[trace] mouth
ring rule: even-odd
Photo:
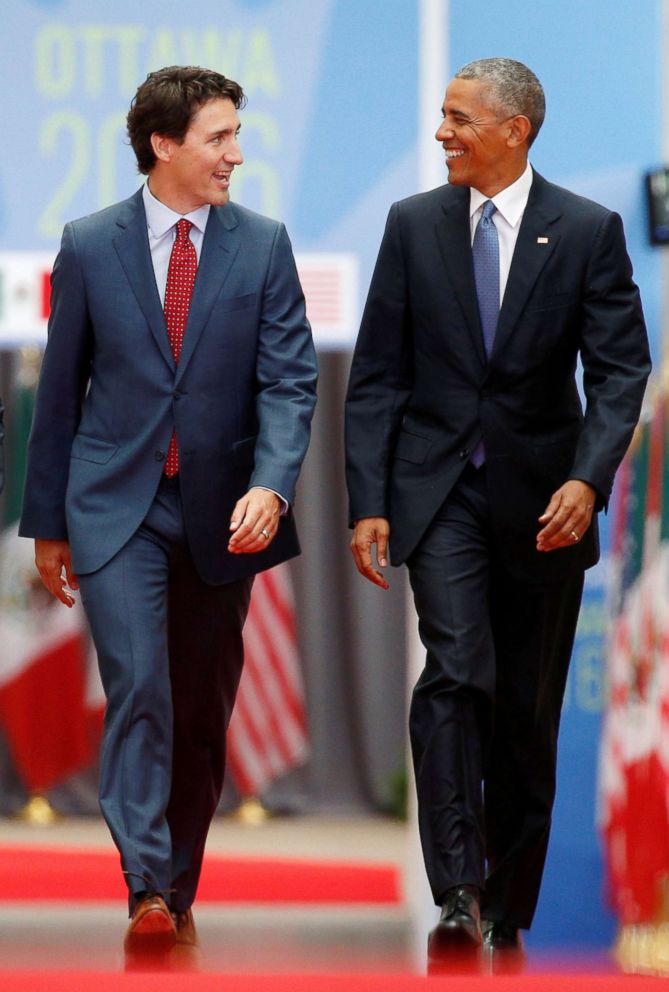
[[[228,188],[230,184],[231,172],[227,171],[225,172],[215,172],[213,175],[214,180],[218,183],[222,185],[224,189]]]
[[[461,149],[445,148],[446,161],[450,161],[461,157],[465,155],[465,151]]]

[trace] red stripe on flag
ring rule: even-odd
[[[46,271],[41,273],[41,315],[42,319],[48,319],[51,311],[51,273]]]
[[[228,735],[229,770],[241,795],[259,794],[276,778],[304,760],[308,746],[303,686],[299,666],[294,608],[288,568],[284,565],[257,576],[244,632],[245,664]]]
[[[46,651],[15,678],[0,688],[0,722],[5,730],[14,762],[28,790],[32,792],[45,791],[90,763],[93,757],[92,743],[87,732],[84,711],[84,646],[81,636],[75,636]]]

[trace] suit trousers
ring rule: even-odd
[[[248,578],[217,586],[205,584],[195,570],[187,544],[177,478],[162,480],[148,514],[132,538],[107,564],[94,573],[78,575],[84,608],[90,623],[107,700],[101,760],[100,806],[120,854],[132,911],[137,895],[146,891],[161,892],[176,913],[187,910],[195,897],[207,833],[221,795],[225,762],[225,734],[231,715],[243,665],[242,629],[248,610],[253,579]]]
[[[426,868],[435,902],[442,905],[447,889],[466,883],[481,888],[483,917],[529,928],[536,908],[547,848],[556,780],[557,741],[562,702],[583,588],[583,570],[556,584],[518,578],[497,550],[491,528],[485,464],[479,471],[469,463],[408,563],[422,641],[427,651],[426,665],[414,689],[410,711],[410,732],[418,799],[420,834]],[[568,549],[550,553],[570,554]]]

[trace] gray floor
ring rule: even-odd
[[[395,973],[413,971],[408,913],[404,906],[377,906],[211,905],[197,906],[196,918],[202,947],[200,969],[219,972],[336,972],[341,971]],[[123,970],[122,937],[126,922],[123,904],[5,903],[0,902],[0,961],[4,968]],[[406,829],[398,822],[382,819],[331,820],[302,818],[271,819],[258,826],[247,826],[230,817],[214,822],[207,847],[211,852],[239,855],[312,857],[403,864],[406,841]],[[63,820],[47,827],[30,827],[10,820],[0,821],[0,844],[111,848],[106,828],[100,820]]]

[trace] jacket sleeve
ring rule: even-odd
[[[284,226],[280,223],[277,227],[270,254],[261,310],[256,367],[258,389],[256,404],[259,428],[255,449],[255,467],[249,486],[258,486],[273,490],[291,504],[294,498],[297,479],[309,443],[310,427],[316,400],[317,366],[310,326],[306,317],[304,296],[300,285],[290,242]]]
[[[85,288],[73,226],[69,223],[64,230],[60,251],[55,262],[51,279],[52,292],[47,344],[41,369],[32,428],[28,446],[28,459],[22,513],[19,528],[19,535],[45,539],[66,540],[65,497],[68,480],[71,448],[80,420],[82,404],[89,378],[92,348],[92,340]]]
[[[585,418],[570,477],[583,480],[594,486],[605,506],[610,495],[615,473],[628,447],[639,416],[646,383],[651,367],[648,341],[638,289],[632,279],[632,266],[627,253],[621,219],[616,213],[608,213],[601,223],[588,266],[584,291],[582,334],[580,347],[586,403]]]
[[[345,426],[346,470],[351,522],[370,516],[388,516],[388,488],[391,460],[396,437],[412,387],[413,369],[407,281],[401,239],[399,205],[394,203],[390,211],[366,302],[351,368],[347,393]]]

